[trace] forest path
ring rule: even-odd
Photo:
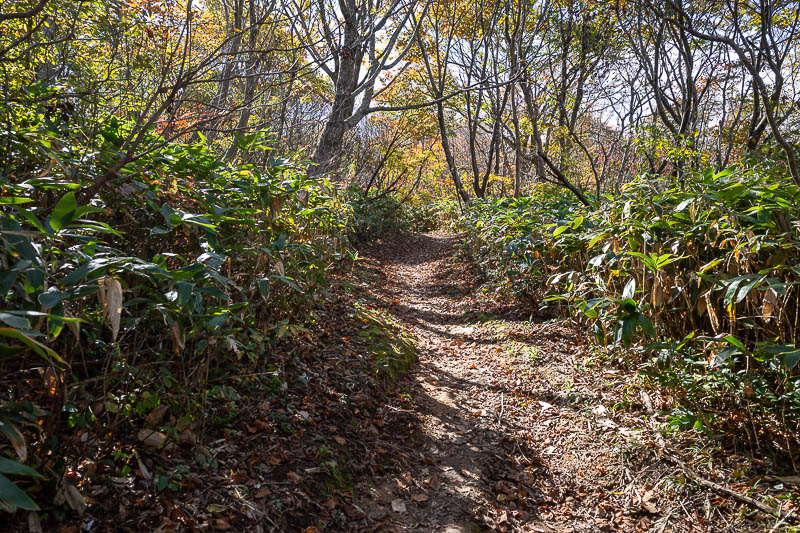
[[[378,519],[376,530],[466,532],[494,529],[503,530],[558,531],[546,523],[546,516],[560,522],[547,508],[565,501],[575,492],[572,481],[555,479],[541,457],[536,437],[515,420],[530,404],[538,412],[553,401],[552,395],[541,396],[541,402],[530,398],[523,383],[509,367],[509,358],[521,359],[524,366],[533,363],[541,350],[538,341],[516,327],[522,324],[498,317],[506,311],[498,303],[475,294],[474,277],[467,266],[455,257],[456,237],[445,235],[405,235],[366,251],[366,255],[379,261],[386,281],[380,290],[389,311],[409,327],[418,341],[418,361],[406,384],[416,420],[409,425],[413,433],[405,458],[406,470],[374,487],[366,501],[371,517]],[[546,341],[560,345],[560,350],[548,350],[550,356],[558,357],[578,340],[566,337],[567,332],[554,324]],[[597,525],[592,521],[577,529],[596,530]],[[554,429],[567,422],[556,417]],[[552,439],[542,438],[543,443],[552,445]]]
[[[713,495],[695,494],[684,484],[670,483],[675,472],[656,458],[646,419],[653,409],[646,392],[637,390],[635,399],[628,396],[627,378],[614,369],[587,367],[588,335],[560,322],[519,315],[518,307],[481,293],[469,266],[456,256],[457,237],[441,234],[401,235],[361,251],[381,271],[381,278],[372,292],[379,305],[399,320],[418,338],[418,360],[396,391],[406,404],[393,408],[397,422],[392,448],[384,451],[399,465],[396,471],[362,486],[355,500],[366,514],[368,530],[460,533],[486,531],[554,532],[607,531],[742,531],[751,529],[709,503]]]

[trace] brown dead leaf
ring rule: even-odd
[[[231,529],[232,526],[227,518],[218,518],[214,520],[214,525],[216,529],[224,531]]]
[[[332,510],[336,508],[338,502],[337,502],[336,498],[331,498],[327,500],[322,504],[322,505],[329,510]]]
[[[774,313],[779,304],[777,293],[774,289],[771,288],[764,292],[762,303],[762,317],[767,321]]]
[[[658,508],[656,504],[657,496],[653,490],[648,490],[642,497],[641,508],[647,512],[651,514],[658,514]]]
[[[300,475],[295,472],[290,471],[286,474],[287,479],[293,483],[300,483],[302,479]]]
[[[168,410],[168,405],[162,404],[157,406],[146,416],[145,421],[145,425],[149,427],[154,428],[160,424]]]
[[[123,300],[123,291],[120,283],[117,279],[107,276],[99,282],[100,289],[98,293],[99,298],[103,307],[104,318],[108,320],[112,330],[112,341],[116,341],[119,331]]]
[[[337,436],[333,438],[338,444],[342,445],[346,445],[346,441],[344,438]]]
[[[66,483],[64,489],[64,494],[65,500],[69,507],[78,513],[79,516],[83,514],[86,508],[86,502],[83,496],[75,486],[69,483]]]
[[[167,442],[168,437],[163,433],[152,430],[151,429],[143,428],[137,434],[137,439],[145,444],[145,445],[157,448],[163,447]]]

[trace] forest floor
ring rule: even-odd
[[[457,237],[438,234],[400,236],[362,252],[377,265],[380,279],[371,291],[378,303],[401,321],[418,341],[418,361],[401,385],[409,403],[392,414],[404,420],[392,452],[397,465],[391,473],[363,485],[359,505],[369,517],[362,530],[459,533],[489,531],[573,532],[616,531],[779,531],[781,524],[774,518],[739,505],[724,494],[702,490],[663,456],[684,455],[691,464],[714,465],[708,477],[746,493],[750,486],[739,473],[748,460],[735,456],[713,461],[714,449],[691,439],[664,441],[656,410],[661,402],[656,392],[643,387],[634,372],[618,368],[597,357],[587,333],[563,321],[540,318],[482,292],[469,265],[456,254]]]
[[[590,345],[588,332],[559,319],[531,315],[532,306],[506,301],[483,290],[469,262],[458,253],[458,237],[444,234],[400,234],[361,248],[362,260],[342,268],[328,292],[321,293],[315,320],[298,334],[284,336],[267,365],[227,376],[204,408],[204,425],[173,444],[154,444],[136,437],[139,426],[167,428],[174,422],[157,407],[125,433],[98,426],[63,437],[63,448],[70,478],[87,503],[43,517],[44,529],[20,514],[11,531],[94,531],[403,532],[470,533],[484,532],[707,531],[784,531],[785,524],[736,500],[736,495],[779,496],[786,492],[777,480],[757,475],[767,466],[688,431],[664,437],[663,399],[637,375]],[[730,493],[702,488],[673,462],[679,456],[701,477],[727,487]],[[783,511],[794,513],[793,501],[783,500]]]

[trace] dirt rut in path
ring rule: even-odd
[[[356,502],[366,515],[358,531],[471,532],[488,531],[563,532],[626,531],[749,531],[762,529],[732,507],[712,495],[692,491],[689,485],[659,459],[652,435],[653,402],[643,390],[629,396],[631,376],[605,366],[588,367],[588,335],[558,321],[532,320],[510,305],[481,293],[467,264],[456,258],[456,236],[432,234],[400,236],[362,251],[367,258],[378,264],[383,278],[371,291],[374,304],[397,317],[418,339],[418,362],[397,388],[401,402],[391,406],[395,441],[383,451],[398,466],[393,473],[362,485]]]

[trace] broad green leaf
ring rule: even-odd
[[[264,300],[268,300],[270,292],[270,283],[268,278],[259,278],[257,281],[259,291]]]
[[[5,324],[14,328],[25,329],[30,329],[30,321],[22,317],[18,316],[8,313],[4,312],[0,312],[0,321],[4,322]]]
[[[5,327],[0,327],[0,336],[8,337],[20,341],[28,347],[34,350],[38,354],[46,360],[53,359],[61,363],[64,363],[63,359],[54,351],[45,345],[40,343],[17,329]]]
[[[684,200],[675,207],[675,211],[677,212],[681,212],[685,210],[690,204],[694,202],[695,198],[691,198]]]
[[[192,295],[195,287],[194,283],[184,281],[180,281],[176,284],[177,294],[177,299],[176,304],[181,307],[185,306],[188,302]]]
[[[19,462],[0,456],[0,473],[16,475],[22,475],[34,477],[43,477],[42,475],[32,468]]]
[[[10,196],[2,196],[0,199],[0,205],[17,205],[34,201],[29,198]]]
[[[741,353],[737,347],[728,347],[715,354],[710,366],[713,368],[721,366],[730,359],[733,355],[737,355]]]
[[[74,193],[68,192],[61,198],[52,211],[50,218],[50,225],[53,230],[57,232],[67,226],[74,218],[78,207]]]
[[[737,291],[740,285],[744,282],[751,279],[754,275],[743,275],[725,281],[723,284],[727,287],[723,301],[726,306],[732,302]]]
[[[19,429],[13,424],[9,422],[0,420],[0,432],[8,439],[21,461],[25,461],[27,458],[27,446],[23,435]]]
[[[16,486],[13,482],[0,473],[0,500],[7,504],[9,504],[21,509],[33,511],[39,510],[39,508],[35,502],[23,491]]]
[[[272,275],[271,277],[279,280],[301,293],[303,292],[300,288],[295,282],[288,278],[284,276],[280,275]]]
[[[787,370],[793,369],[800,361],[800,350],[794,345],[772,345],[765,348],[767,352],[774,355],[780,355]]]
[[[622,320],[621,335],[621,339],[625,347],[629,347],[632,343],[633,335],[635,328],[637,318],[633,316],[629,316]]]
[[[754,279],[740,288],[735,299],[735,303],[739,303],[744,300],[752,289],[766,278],[766,276],[759,276]]]
[[[740,340],[735,337],[731,335],[727,335],[725,338],[729,343],[737,348],[743,352],[747,352],[748,351],[745,346]]]
[[[643,331],[650,337],[654,337],[656,334],[655,330],[652,324],[648,318],[644,314],[640,313],[638,315],[638,322]]]
[[[38,298],[40,304],[46,309],[50,309],[71,297],[69,293],[62,292],[53,287],[51,287],[48,291],[40,294]]]

